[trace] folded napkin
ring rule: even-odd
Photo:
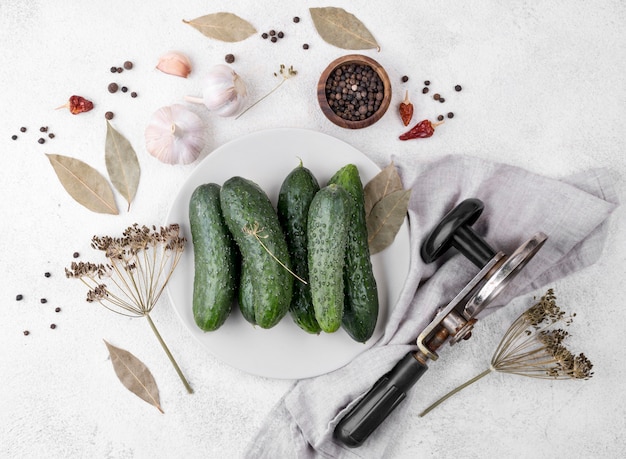
[[[481,315],[485,315],[506,304],[514,297],[533,291],[595,262],[601,254],[606,234],[608,217],[618,204],[607,169],[594,169],[559,180],[548,178],[514,167],[465,156],[452,155],[430,162],[407,161],[400,158],[393,159],[400,172],[404,186],[413,189],[408,210],[411,236],[411,258],[409,275],[381,339],[344,367],[325,375],[296,382],[271,411],[261,429],[248,445],[245,458],[382,458],[405,409],[411,409],[410,398],[405,400],[359,448],[351,449],[333,441],[333,429],[360,396],[370,389],[377,379],[387,372],[408,352],[415,349],[416,338],[430,321],[438,308],[448,303],[478,272],[477,267],[453,249],[432,264],[423,263],[419,254],[420,246],[426,235],[449,210],[466,198],[478,198],[485,203],[484,211],[473,227],[496,250],[509,254],[540,230],[549,236],[547,242],[510,285]]]

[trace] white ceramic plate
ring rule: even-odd
[[[365,345],[354,341],[342,330],[332,334],[310,335],[299,328],[288,315],[272,329],[255,328],[244,319],[236,306],[223,326],[214,332],[203,332],[194,322],[192,310],[194,263],[188,216],[189,198],[198,185],[211,182],[221,184],[236,174],[254,181],[261,186],[275,205],[282,181],[301,161],[315,175],[322,187],[338,169],[349,163],[357,165],[364,185],[380,171],[379,167],[355,148],[333,137],[310,130],[285,128],[260,131],[232,141],[214,150],[196,168],[184,183],[171,207],[166,223],[179,223],[183,234],[187,239],[185,251],[175,272],[168,285],[168,292],[174,308],[185,326],[213,355],[232,366],[255,375],[281,379],[299,379],[320,375],[342,367],[365,349]],[[378,287],[380,307],[378,322],[372,340],[378,339],[382,334],[390,311],[397,301],[409,270],[409,239],[408,222],[406,221],[391,246],[371,258]]]

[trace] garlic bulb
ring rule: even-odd
[[[146,150],[160,161],[169,164],[189,164],[197,159],[205,144],[203,123],[199,116],[179,103],[170,106],[162,107],[153,114],[145,131]]]
[[[205,80],[205,85],[202,99],[188,96],[184,99],[191,102],[202,103],[211,111],[219,116],[226,117],[234,116],[240,111],[244,104],[247,93],[245,84],[239,75],[228,66],[224,64],[219,64],[211,68]]]
[[[188,76],[191,71],[191,64],[187,56],[182,53],[174,51],[170,51],[159,58],[159,61],[156,68],[164,73],[185,78]]]

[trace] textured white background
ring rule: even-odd
[[[328,62],[348,52],[324,43],[314,29],[307,8],[332,5],[328,2],[244,1],[129,2],[125,1],[3,0],[0,4],[1,81],[0,167],[2,231],[0,238],[0,457],[237,457],[291,382],[250,376],[215,359],[188,335],[165,298],[152,315],[196,392],[188,396],[145,322],[123,318],[85,303],[82,284],[64,279],[63,270],[77,250],[85,261],[90,258],[89,240],[93,234],[117,234],[130,223],[161,224],[175,193],[195,166],[164,166],[144,150],[143,131],[153,110],[200,92],[203,72],[231,52],[237,57],[234,67],[247,81],[253,100],[273,87],[279,64],[293,65],[300,74],[240,120],[218,119],[199,107],[193,107],[206,121],[208,144],[203,156],[231,139],[268,127],[301,127],[315,129],[349,142],[383,167],[390,156],[433,158],[455,152],[513,164],[556,178],[594,166],[611,168],[620,198],[624,202],[626,89],[625,83],[626,9],[622,1],[455,1],[335,2],[360,17],[378,40],[382,51],[365,51],[386,67],[394,87],[393,106],[383,119],[368,129],[353,132],[333,126],[322,116],[315,99],[316,80]],[[623,344],[625,258],[625,211],[620,207],[614,214],[605,251],[597,264],[554,285],[562,305],[578,314],[571,343],[575,352],[585,351],[595,365],[595,377],[587,382],[533,380],[507,375],[492,375],[421,420],[416,414],[431,400],[484,368],[502,332],[529,303],[526,297],[480,323],[473,339],[441,356],[406,402],[413,404],[386,457],[581,457],[617,458],[626,455]],[[74,202],[61,187],[44,153],[57,153],[81,158],[104,173],[104,111],[115,111],[114,125],[134,144],[142,169],[141,184],[130,212],[119,198],[119,216],[95,215]],[[159,385],[165,415],[127,392],[115,377],[102,338],[133,352],[150,367]],[[287,37],[274,45],[256,36],[232,45],[207,39],[180,20],[220,11],[231,11],[252,22],[259,32],[282,29]],[[403,129],[394,111],[406,88],[411,91],[418,120],[454,110],[455,114],[431,139],[403,143],[396,139]],[[186,81],[153,70],[159,56],[173,48],[191,57],[195,69]],[[81,94],[96,102],[94,111],[78,116],[54,109],[72,94]],[[115,80],[140,93],[138,99],[106,92],[108,83]],[[425,78],[448,99],[442,106],[420,92]],[[130,58],[136,65],[132,71],[113,76],[108,69]],[[36,141],[43,124],[57,137],[40,146]],[[450,89],[459,82],[465,89],[459,94]]]

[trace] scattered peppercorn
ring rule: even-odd
[[[57,313],[61,311],[61,308],[60,307],[56,307],[55,309],[55,313],[56,311]]]
[[[272,36],[271,39],[270,39],[272,43],[276,43],[278,39],[277,38],[276,36]]]
[[[12,140],[17,140],[18,136],[16,135],[12,135]]]
[[[25,127],[21,127],[20,130],[22,133],[26,132],[27,130],[27,128]]]
[[[122,73],[124,70],[122,67],[117,67],[117,73]]]
[[[47,278],[51,277],[51,273],[50,272],[46,272],[45,271],[44,276]]]
[[[46,132],[48,131],[48,127],[47,126],[43,126],[39,129],[41,133]]]
[[[48,136],[50,139],[54,139],[55,138],[55,134],[53,133],[49,133]]]
[[[448,114],[447,112],[447,117],[451,119],[452,118],[454,117],[454,113],[453,112],[449,112]]]
[[[78,258],[80,256],[79,252],[74,252],[73,254],[73,258]],[[112,116],[112,112],[108,112],[106,113],[111,113]]]
[[[308,50],[309,48],[309,44],[305,44],[307,43],[303,44],[303,49]]]
[[[270,30],[269,33],[270,36],[275,36],[276,34],[275,30]]]
[[[51,330],[52,329],[55,329],[56,327],[56,323],[55,325],[54,323],[50,325]]]
[[[262,35],[261,35],[263,39],[267,39],[268,38],[268,34],[266,33],[262,33]]]
[[[428,87],[424,87],[422,90],[423,95],[424,94],[427,94],[429,92],[429,88]]]
[[[439,115],[437,118],[438,121],[442,121],[444,120],[444,116],[443,115]]]
[[[277,37],[282,39],[283,37],[284,39],[284,33],[281,31],[277,33]]]
[[[445,102],[445,98],[441,97],[440,96],[439,101],[440,103],[444,103]]]
[[[407,82],[409,79],[409,77],[405,75],[403,77],[402,75],[401,81],[403,82]]]
[[[227,54],[225,57],[225,61],[230,64],[234,62],[235,60],[235,58],[233,54]]]
[[[434,101],[435,100],[439,100],[441,96],[440,95],[439,93],[435,93],[433,96]]]
[[[296,16],[296,17],[293,18],[293,22],[295,23],[299,23],[300,22],[300,18]]]
[[[122,92],[126,93],[128,90],[129,89],[125,86],[122,86],[121,89]]]
[[[43,144],[45,143],[45,139],[43,138],[39,138],[38,141],[39,144]]]
[[[112,120],[114,117],[114,113],[110,111],[107,111],[105,114],[105,119],[110,120]]]
[[[117,83],[113,82],[108,85],[108,90],[110,93],[114,93],[118,91],[119,87]]]
[[[133,63],[130,61],[125,61],[123,65],[124,68],[128,70],[132,69],[133,67]]]
[[[430,84],[430,80],[425,80],[424,83],[425,86],[429,86]]]
[[[117,73],[117,67],[113,66],[110,68],[110,72],[113,73]]]
[[[23,333],[26,337],[27,336],[31,333],[27,330],[24,330]]]
[[[21,294],[17,294],[16,297],[16,301],[21,301],[23,299],[23,295]]]
[[[47,299],[46,298],[42,298],[41,297],[40,302],[43,304],[47,303]]]
[[[456,85],[454,89],[455,89],[455,91],[459,92],[463,89],[462,88],[460,85]]]
[[[130,94],[132,98],[136,98],[138,96],[137,92],[133,92],[135,91],[131,92],[131,94]]]

